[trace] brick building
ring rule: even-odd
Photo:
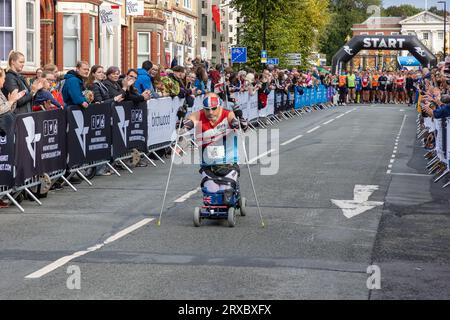
[[[400,17],[371,17],[361,24],[354,24],[351,30],[353,31],[353,36],[364,35],[382,35],[386,36],[391,35],[399,35],[401,31],[400,21],[403,19]],[[362,50],[351,60],[350,65],[355,69],[377,68],[380,66],[387,68],[396,66],[397,57],[401,52],[388,50]]]

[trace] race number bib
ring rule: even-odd
[[[224,146],[208,146],[207,149],[207,155],[209,159],[214,160],[220,160],[225,158],[225,150]]]

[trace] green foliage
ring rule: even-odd
[[[239,43],[240,46],[246,46],[248,51],[248,66],[257,69],[261,69],[260,58],[260,52],[262,48],[264,9],[264,2],[267,6],[266,14],[267,16],[266,41],[266,47],[269,57],[280,58],[280,67],[288,67],[285,54],[290,53],[302,53],[302,65],[305,66],[310,55],[316,46],[319,34],[323,32],[329,19],[328,6],[328,0],[232,0],[231,5],[239,11],[245,22],[242,25],[242,32]]]
[[[401,4],[403,5],[395,6],[391,6],[387,8],[382,11],[382,16],[389,17],[402,17],[404,18],[413,16],[421,12],[423,10],[421,9],[409,4]]]
[[[333,56],[346,42],[346,38],[352,36],[352,32],[351,29],[354,24],[364,22],[372,13],[367,13],[367,9],[372,5],[379,6],[381,9],[382,0],[331,0],[330,5],[331,19],[320,39],[320,52],[321,52],[327,55],[327,61],[329,65]]]

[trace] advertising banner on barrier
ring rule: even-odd
[[[18,115],[16,121],[16,137],[15,154],[16,174],[15,181],[16,185],[22,185],[27,180],[34,176],[66,169],[66,118],[63,110],[53,110],[49,111],[32,113]]]
[[[183,103],[183,100],[176,98],[164,98],[160,99],[147,101],[147,111],[148,127],[147,146],[149,147],[164,143],[173,141],[176,137],[176,132],[177,112],[179,108]]]
[[[112,150],[113,158],[115,159],[123,155],[127,152],[135,148],[140,151],[144,152],[147,151],[147,136],[148,132],[147,125],[147,103],[144,102],[136,106],[132,101],[121,103],[117,103],[112,106]]]
[[[248,101],[247,105],[248,111],[248,118],[246,118],[250,121],[258,118],[258,97],[257,93],[255,93],[252,95],[245,93],[243,93],[248,95]]]
[[[111,128],[111,104],[109,103],[91,105],[85,109],[78,106],[71,106],[67,109],[68,132],[67,136],[68,152],[68,163],[69,167],[79,166],[89,162],[107,160],[111,159],[111,143],[112,139]]]
[[[279,93],[276,92],[275,95],[275,111],[277,112],[281,109],[284,102],[283,98],[283,94],[281,92]]]
[[[448,168],[450,168],[450,149],[449,145],[450,141],[450,119],[446,119],[446,129],[447,127],[446,134],[446,153],[447,157],[446,157]]]
[[[15,119],[14,115],[4,114],[2,117],[2,126],[0,129],[0,186],[12,187],[14,183],[13,170],[14,163],[15,145],[14,141]]]
[[[268,97],[267,106],[265,109],[266,109],[266,116],[273,115],[275,112],[274,108],[275,106],[275,92],[273,91],[271,91]]]
[[[442,120],[440,119],[434,119],[435,125],[435,138],[435,146],[437,153],[438,158],[442,161],[446,158],[445,157],[443,153],[443,148],[442,144],[443,140],[442,123]]]

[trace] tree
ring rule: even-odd
[[[444,11],[441,5],[441,8],[437,8],[436,6],[433,6],[428,9],[429,12],[433,13],[442,17],[444,17]],[[450,16],[450,14],[447,9],[447,16]]]
[[[421,12],[423,10],[421,9],[409,4],[402,4],[404,5],[395,6],[391,6],[383,10],[382,11],[382,16],[389,17],[402,17],[404,18],[413,16]]]
[[[265,2],[267,6],[266,48],[270,57],[275,57],[280,58],[280,67],[287,67],[286,53],[302,53],[302,65],[306,66],[307,61],[317,42],[318,34],[322,33],[328,21],[328,1],[318,0],[232,0],[231,5],[239,11],[245,22],[242,26],[242,34],[240,37],[240,45],[247,46],[249,62],[248,63],[252,68],[261,69],[260,58],[260,51],[262,49],[264,7]]]
[[[330,63],[334,54],[346,43],[346,38],[353,35],[351,29],[354,24],[363,22],[369,17],[371,12],[367,13],[370,6],[377,6],[381,8],[381,0],[332,0],[329,7],[331,14],[330,21],[320,39],[320,48],[321,52],[327,55],[327,62]]]

